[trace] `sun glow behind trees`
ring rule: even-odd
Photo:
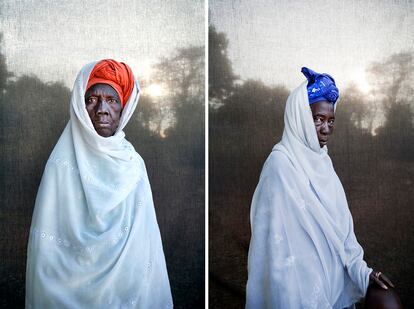
[[[161,85],[160,84],[152,83],[154,84],[150,84],[145,90],[144,88],[144,93],[149,95],[150,96],[155,97],[159,97],[165,95],[165,91]]]
[[[138,112],[138,116],[140,122],[145,122],[147,128],[157,135],[163,138],[167,137],[176,129],[176,125],[191,118],[196,122],[203,123],[204,107],[204,54],[203,47],[192,47],[177,49],[175,53],[168,57],[163,57],[154,63],[146,70],[146,74],[141,74],[140,86],[142,95]]]

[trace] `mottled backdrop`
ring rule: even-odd
[[[329,149],[335,168],[344,186],[354,220],[356,236],[365,250],[365,258],[370,266],[387,274],[395,284],[406,308],[414,308],[414,208],[414,35],[414,3],[410,1],[280,1],[263,0],[255,1],[236,0],[230,1],[210,0],[209,5],[209,191],[209,234],[210,302],[211,308],[243,308],[245,300],[245,286],[247,278],[247,255],[250,237],[249,213],[251,200],[263,163],[275,143],[280,140],[283,129],[283,115],[285,102],[290,91],[305,79],[300,70],[303,65],[320,72],[332,73],[342,94],[337,109],[336,126]]]
[[[78,72],[85,63],[104,58],[111,58],[128,63],[140,81],[143,93],[136,111],[126,128],[126,136],[145,160],[153,192],[156,211],[161,232],[174,301],[176,308],[202,308],[204,304],[204,71],[204,1],[179,0],[169,1],[18,1],[5,0],[0,2],[0,119],[1,159],[0,180],[0,308],[23,308],[27,238],[36,194],[46,161],[68,120],[70,90]]]

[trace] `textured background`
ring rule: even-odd
[[[23,308],[27,241],[34,201],[46,161],[68,120],[70,89],[79,69],[87,62],[109,57],[129,63],[140,81],[143,93],[136,111],[126,128],[126,136],[145,160],[152,188],[174,300],[176,308],[204,308],[204,74],[204,2],[182,1],[169,1],[107,1],[1,1],[0,6],[0,117],[1,159],[0,180],[0,308]]]
[[[249,212],[251,200],[263,163],[274,145],[280,140],[283,129],[283,112],[288,93],[304,79],[299,69],[305,65],[319,72],[332,73],[342,94],[337,109],[337,119],[329,150],[335,168],[343,184],[353,216],[357,238],[365,251],[365,259],[370,266],[387,274],[395,284],[406,308],[414,308],[414,262],[413,258],[414,248],[414,125],[414,70],[414,3],[409,1],[253,1],[236,0],[232,1],[210,0],[209,5],[210,14],[209,51],[209,233],[210,308],[243,308],[245,301],[245,286],[247,279],[247,255],[250,238]]]

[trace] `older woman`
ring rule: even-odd
[[[73,88],[70,107],[70,120],[48,160],[37,195],[29,238],[26,280],[26,308],[172,308],[172,300],[161,240],[154,209],[150,185],[143,160],[126,139],[123,130],[137,105],[139,96],[139,86],[128,65],[112,60],[104,60],[84,66],[78,75]]]
[[[292,92],[287,100],[284,120],[285,126],[281,142],[276,145],[264,164],[259,183],[254,193],[251,210],[251,223],[252,233],[248,259],[247,308],[319,308],[343,308],[351,306],[365,295],[370,279],[384,289],[393,285],[384,275],[369,268],[363,259],[363,250],[355,237],[352,218],[341,182],[335,172],[327,152],[327,143],[333,131],[335,119],[335,106],[339,93],[333,78],[327,74],[319,74],[307,68],[301,70],[308,79]]]

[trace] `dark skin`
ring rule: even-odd
[[[335,118],[334,109],[334,104],[327,101],[320,101],[314,103],[310,105],[318,138],[319,144],[321,148],[327,144],[331,134],[333,133],[334,127]],[[370,275],[370,283],[374,283],[383,289],[387,290],[388,286],[394,288],[394,286],[390,280],[382,273],[378,276],[374,275],[378,273],[377,271],[372,271]]]
[[[394,289],[390,288],[386,290],[383,289],[377,285],[372,284],[368,288],[365,299],[365,308],[370,309],[402,309],[403,307],[400,299],[398,295]]]
[[[85,105],[90,118],[95,129],[98,134],[103,137],[110,137],[114,134],[119,125],[120,118],[122,114],[122,108],[121,101],[117,92],[109,84],[95,84],[86,91],[85,96]]]
[[[326,145],[328,141],[330,136],[333,132],[334,128],[335,117],[334,112],[334,105],[327,101],[320,101],[310,105],[318,138],[319,144],[321,148]]]

